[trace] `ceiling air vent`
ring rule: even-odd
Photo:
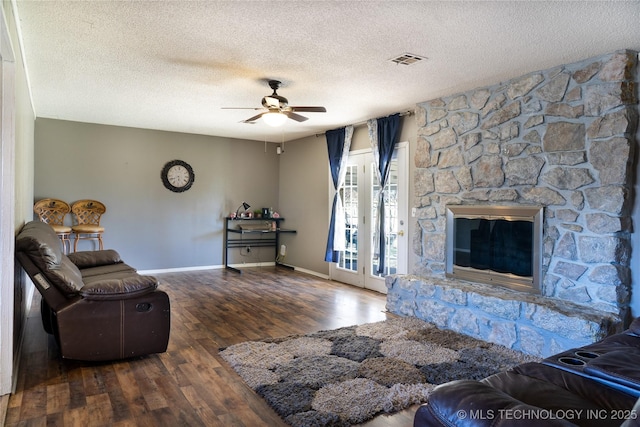
[[[412,65],[427,59],[426,57],[408,53],[404,53],[400,55],[389,60],[398,65]]]

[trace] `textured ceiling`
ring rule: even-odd
[[[278,142],[286,141],[412,108],[417,103],[620,49],[640,50],[640,1],[543,2],[511,1],[496,2],[464,1],[17,1],[25,58],[36,113],[39,117]],[[260,107],[261,98],[271,93],[266,81],[273,78],[284,82],[278,93],[294,105],[325,106],[328,113],[301,113],[310,119],[302,124],[289,119],[283,128],[270,128],[259,119],[254,125],[241,122],[257,113],[252,110],[226,110],[221,107]],[[396,65],[388,60],[406,52],[429,58],[412,66]]]

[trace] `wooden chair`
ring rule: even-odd
[[[52,198],[46,198],[40,200],[35,203],[33,209],[40,221],[49,224],[54,230],[60,239],[61,241],[63,251],[65,254],[70,252],[71,246],[70,235],[72,231],[71,227],[64,224],[64,220],[66,216],[71,210],[70,205],[61,200]]]
[[[79,240],[97,240],[99,244],[99,249],[103,250],[103,243],[102,236],[104,232],[104,227],[100,226],[101,216],[106,212],[106,208],[104,204],[95,200],[79,200],[72,204],[71,211],[74,217],[74,224],[71,228],[74,235],[74,252],[76,252]]]

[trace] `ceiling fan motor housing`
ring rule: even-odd
[[[266,96],[262,98],[262,105],[266,108],[280,108],[280,109],[288,107],[288,99],[282,96],[275,94],[274,95]]]
[[[270,109],[277,108],[282,109],[288,107],[288,99],[277,94],[277,89],[279,89],[281,85],[281,82],[277,80],[269,80],[268,84],[273,91],[273,92],[270,96],[266,96],[262,98],[262,105],[266,108]]]

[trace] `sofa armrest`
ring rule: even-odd
[[[118,252],[112,249],[106,249],[108,250],[88,251],[83,251],[71,253],[66,256],[80,269],[84,269],[94,267],[119,263],[123,262]]]
[[[499,390],[487,384],[471,380],[457,380],[436,387],[430,396],[428,402],[420,407],[417,411],[414,420],[414,427],[432,426],[483,427],[512,426],[576,426],[567,420],[550,417],[546,419],[542,416],[535,418],[535,414],[545,410],[526,404]],[[534,419],[529,418],[530,414]]]
[[[103,280],[98,280],[87,284],[81,289],[80,293],[86,300],[120,300],[134,298],[152,292],[158,288],[158,280],[152,276],[134,274],[126,277],[118,278],[107,278]]]
[[[141,356],[146,354],[166,352],[170,331],[170,303],[168,295],[162,290],[158,289],[149,293],[132,298],[96,301],[80,298],[54,315],[57,326],[57,338],[62,358],[89,361],[108,361]]]

